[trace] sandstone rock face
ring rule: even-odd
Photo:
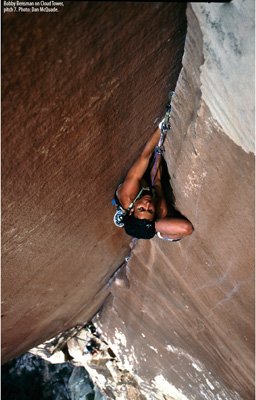
[[[129,238],[111,224],[113,213],[109,205],[116,184],[136,157],[162,111],[169,81],[178,75],[177,61],[181,52],[184,23],[184,7],[172,4],[141,4],[135,9],[131,3],[126,3],[118,14],[113,13],[114,2],[95,7],[89,3],[69,5],[63,12],[62,19],[40,15],[36,20],[26,16],[17,24],[16,16],[4,19],[4,33],[12,32],[5,41],[8,52],[4,52],[3,113],[5,132],[3,139],[3,313],[3,351],[5,360],[90,317],[105,300],[104,306],[93,320],[118,361],[118,368],[128,371],[127,396],[157,400],[250,400],[254,398],[254,157],[251,87],[252,54],[253,2],[248,0],[219,4],[190,4],[187,9],[188,28],[182,70],[176,88],[171,119],[172,133],[167,140],[165,154],[177,207],[193,223],[195,230],[192,236],[173,244],[156,239],[133,242],[131,256],[109,281],[111,275],[129,253]],[[69,352],[84,365],[83,336],[80,341],[71,339],[68,344]],[[38,41],[48,33],[49,41]],[[94,200],[100,189],[101,197]]]
[[[129,253],[130,238],[112,224],[113,212],[111,200],[118,181],[123,177],[162,116],[169,90],[174,88],[180,71],[186,31],[186,5],[177,3],[73,2],[65,2],[59,13],[7,13],[3,15],[2,94],[2,282],[2,363],[64,330],[90,319],[98,310],[109,293],[107,283],[109,278]]]
[[[252,400],[254,396],[254,178],[253,130],[251,87],[252,54],[249,50],[254,16],[252,1],[233,1],[227,4],[190,4],[187,9],[188,27],[182,71],[177,84],[171,120],[172,130],[166,145],[166,158],[176,201],[176,207],[193,223],[195,230],[192,236],[175,243],[163,242],[156,237],[150,241],[139,240],[133,251],[131,258],[112,282],[111,294],[95,321],[113,350],[123,361],[139,380],[142,393],[149,399],[163,399],[199,400],[204,399]],[[239,49],[232,47],[236,42]],[[224,81],[229,74],[230,80]]]
[[[198,4],[192,4],[193,10],[198,18],[203,35],[204,59],[204,64],[202,65],[200,78],[201,84],[202,96],[208,107],[214,119],[220,124],[226,135],[247,152],[255,152],[255,131],[253,122],[255,113],[254,101],[255,97],[254,87],[255,83],[254,77],[255,55],[255,22],[253,16],[255,13],[255,5],[253,1],[234,1],[230,4],[215,5],[207,6]]]

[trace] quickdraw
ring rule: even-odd
[[[169,95],[169,102],[166,107],[166,111],[164,117],[160,123],[159,122],[159,127],[161,131],[160,138],[158,143],[154,150],[154,163],[152,168],[153,172],[151,176],[151,182],[153,186],[157,170],[157,166],[160,158],[163,154],[165,150],[164,147],[164,142],[166,138],[167,132],[171,130],[170,118],[171,110],[171,103],[172,97],[176,93],[172,91]],[[113,219],[116,226],[120,227],[124,227],[123,219],[126,214],[130,211],[134,204],[138,199],[142,192],[142,189],[130,205],[126,211],[120,206],[116,202],[114,198],[111,203],[117,207],[116,212]]]
[[[166,112],[162,121],[160,122],[159,127],[161,131],[161,133],[159,141],[157,146],[155,147],[154,152],[155,153],[154,157],[154,161],[153,168],[152,167],[153,172],[151,178],[151,183],[153,187],[154,183],[154,182],[157,170],[157,166],[159,161],[159,159],[163,154],[165,150],[164,147],[164,142],[166,138],[167,132],[171,130],[170,118],[171,110],[171,102],[172,98],[175,93],[175,92],[171,91],[169,97],[169,102],[167,106],[166,107]]]

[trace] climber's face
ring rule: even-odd
[[[144,195],[144,196],[137,200],[134,205],[134,216],[139,219],[146,219],[151,221],[154,219],[155,213],[155,206],[152,200],[152,196],[150,195]]]

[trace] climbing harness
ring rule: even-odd
[[[170,121],[171,107],[171,103],[172,97],[176,93],[172,91],[169,95],[169,102],[166,107],[166,111],[164,117],[160,123],[159,122],[159,127],[161,131],[160,138],[158,143],[154,150],[154,162],[152,170],[153,170],[153,174],[151,176],[151,182],[152,186],[153,186],[157,171],[157,167],[159,160],[163,154],[165,150],[164,149],[164,142],[166,138],[167,133],[171,128]],[[136,201],[141,197],[142,193],[146,188],[142,188],[136,197],[126,210],[119,204],[115,198],[112,201],[112,205],[116,206],[116,212],[113,219],[115,225],[119,227],[124,227],[124,221],[123,223],[124,218],[130,211],[133,207]]]

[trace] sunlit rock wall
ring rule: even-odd
[[[128,254],[130,239],[112,223],[113,211],[111,200],[116,186],[138,154],[162,116],[169,90],[174,88],[180,71],[186,31],[185,3],[87,2],[66,1],[57,13],[5,13],[2,18],[2,363],[64,330],[90,319],[100,307],[108,294],[107,281]]]
[[[253,61],[254,57],[254,2],[250,1],[235,1],[225,4],[190,4],[187,9],[188,27],[182,71],[177,84],[171,119],[172,129],[166,144],[166,158],[178,209],[193,223],[195,230],[192,236],[175,243],[164,242],[156,237],[150,241],[139,241],[133,250],[132,257],[112,282],[111,294],[95,321],[113,350],[122,360],[127,369],[136,376],[143,394],[149,399],[210,400],[250,400],[254,399],[254,215],[254,147],[253,143],[254,121],[253,115],[254,101],[252,94],[254,89]]]

